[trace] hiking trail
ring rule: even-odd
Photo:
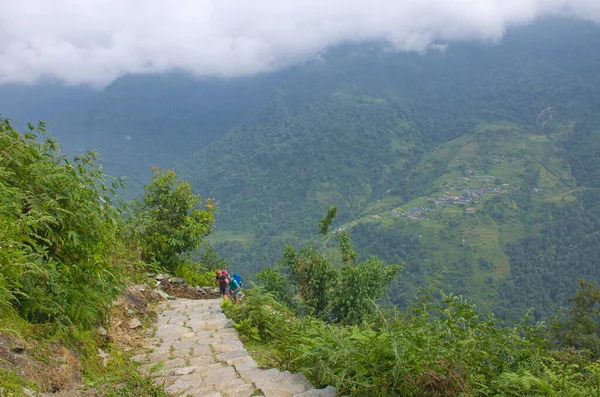
[[[277,397],[335,397],[336,389],[330,386],[324,389],[315,389],[305,376],[275,369],[261,369],[248,354],[239,338],[232,321],[225,316],[220,307],[221,299],[203,299],[195,300],[179,298],[160,303],[157,309],[158,317],[155,327],[155,334],[146,342],[147,353],[135,355],[133,359],[142,364],[140,368],[143,373],[151,377],[156,384],[163,385],[166,391],[175,396],[210,397],[245,397],[254,396]]]

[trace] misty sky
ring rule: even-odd
[[[32,82],[44,77],[72,84],[86,83],[101,86],[126,73],[159,72],[179,67],[199,75],[234,76],[276,69],[311,57],[328,46],[350,41],[385,40],[398,50],[426,50],[434,40],[499,40],[509,26],[525,24],[543,16],[570,15],[600,22],[600,0],[0,0],[0,82]]]

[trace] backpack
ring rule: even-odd
[[[240,287],[240,285],[235,278],[232,278],[230,282],[230,291],[233,291]]]
[[[240,274],[236,273],[233,276],[233,278],[237,283],[240,287],[244,285],[243,284],[242,279]]]

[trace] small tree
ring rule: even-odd
[[[385,289],[402,268],[396,265],[385,265],[374,256],[364,263],[356,263],[359,254],[354,249],[349,233],[344,230],[340,235],[340,248],[343,265],[337,266],[309,244],[303,249],[297,252],[292,246],[286,246],[282,260],[275,269],[263,270],[257,278],[267,291],[274,293],[279,300],[287,304],[291,301],[290,295],[296,293],[301,302],[309,308],[312,314],[320,317],[327,321],[348,324],[360,324],[367,320],[374,312],[375,307],[373,303],[382,298]],[[325,217],[319,221],[320,232],[326,238],[337,211],[337,207],[332,206]],[[278,271],[286,270],[289,282]]]
[[[562,346],[569,346],[590,351],[594,358],[600,357],[600,289],[593,284],[584,280],[579,280],[580,288],[573,297],[567,299],[573,306],[568,312],[568,316],[564,321],[560,321],[555,326]]]
[[[319,220],[319,231],[324,237],[328,234],[330,226],[337,215],[337,206],[330,206],[327,213],[325,217]]]
[[[212,199],[207,199],[202,208],[202,199],[200,195],[192,193],[190,184],[185,181],[178,181],[175,172],[171,170],[158,170],[153,167],[154,175],[152,182],[146,186],[143,201],[139,207],[137,219],[140,230],[144,259],[148,262],[155,261],[172,270],[176,267],[180,255],[197,249],[204,238],[210,233],[214,220],[214,212],[216,208]]]

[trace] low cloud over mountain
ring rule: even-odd
[[[544,16],[567,15],[600,21],[600,2],[596,0],[304,0],[89,0],[85,1],[63,0],[1,0],[0,27],[0,82],[33,82],[45,77],[71,84],[83,83],[101,86],[126,73],[160,72],[171,69],[183,69],[199,75],[216,76],[234,76],[273,70],[310,58],[329,46],[345,42],[384,40],[397,50],[425,50],[438,41],[475,40],[500,40],[508,26],[525,24]]]

